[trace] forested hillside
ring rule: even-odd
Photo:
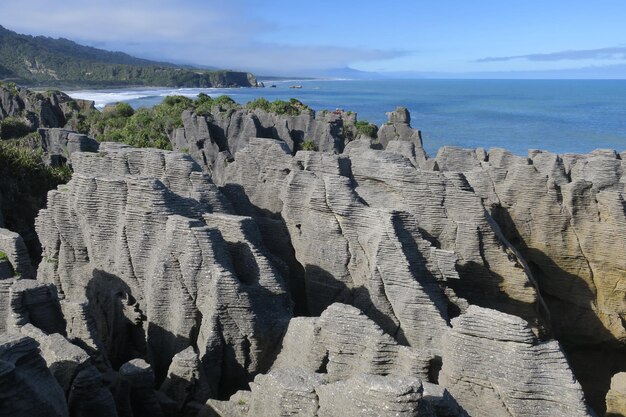
[[[21,35],[0,26],[0,80],[11,81],[26,85],[106,87],[121,86],[207,87],[225,87],[256,86],[256,80],[251,73],[222,70],[211,70],[197,69],[168,63],[151,61],[134,57],[121,52],[112,52],[81,45],[66,39],[56,39],[40,36]]]

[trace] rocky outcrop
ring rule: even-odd
[[[9,262],[14,273],[25,279],[31,279],[35,278],[35,272],[32,266],[29,254],[22,238],[19,234],[6,229],[0,228],[0,258],[5,258]]]
[[[78,153],[71,157],[75,172],[72,180],[64,189],[49,193],[49,208],[41,212],[37,222],[37,228],[44,247],[44,259],[37,273],[40,281],[54,284],[66,302],[87,303],[94,323],[74,323],[73,339],[91,338],[94,329],[107,359],[115,369],[133,358],[149,358],[158,385],[164,380],[175,355],[191,346],[197,347],[203,371],[211,385],[210,395],[218,396],[244,384],[251,375],[270,367],[276,343],[291,316],[291,305],[279,272],[268,263],[254,222],[245,218],[211,215],[215,211],[226,213],[231,210],[228,202],[189,156],[154,150],[141,150],[103,143],[98,154]],[[76,314],[74,320],[80,321],[82,314]]]
[[[501,150],[470,151],[446,146],[433,161],[426,158],[418,131],[411,128],[408,111],[397,109],[379,132],[382,144],[357,132],[356,116],[342,111],[281,117],[256,109],[216,110],[205,116],[185,112],[183,128],[174,133],[175,148],[196,145],[185,154],[103,143],[96,152],[72,152],[73,179],[48,195],[48,207],[38,216],[37,229],[44,250],[36,281],[20,279],[0,261],[0,289],[6,300],[6,328],[35,339],[55,383],[60,387],[71,415],[127,416],[152,415],[194,416],[311,415],[511,416],[516,415],[591,416],[579,384],[576,364],[590,350],[602,345],[608,353],[597,368],[604,369],[622,345],[621,259],[606,252],[620,253],[624,220],[622,159],[607,150],[583,156],[531,152],[526,159]],[[300,150],[307,134],[315,135],[320,152]],[[606,401],[619,409],[619,377]]]
[[[539,342],[525,321],[518,317],[471,305],[466,313],[452,320],[452,330],[447,333],[444,341],[443,364],[440,381],[472,416],[492,416],[592,416],[585,404],[581,387],[575,379],[557,341]]]
[[[0,338],[0,405],[0,416],[7,417],[68,417],[69,413],[63,390],[49,371],[44,360],[40,355],[37,342],[32,338],[12,333],[1,333]]]
[[[56,128],[40,129],[38,131],[41,138],[41,143],[37,140],[31,140],[31,144],[35,148],[42,148],[44,159],[44,163],[51,166],[71,165],[71,155],[75,152],[97,152],[100,144],[95,140],[85,135],[76,133],[71,130]]]
[[[332,417],[381,416],[385,415],[421,417],[430,416],[428,406],[422,406],[422,387],[419,379],[413,378],[361,374],[346,380],[328,383],[323,374],[317,374],[295,368],[287,370],[277,370],[265,375],[259,375],[251,385],[251,392],[247,393],[240,392],[227,402],[210,400],[200,416],[244,417],[249,416],[285,416],[296,415],[306,417]]]
[[[34,280],[17,280],[10,288],[9,292],[10,308],[10,313],[7,319],[7,330],[12,331],[19,332],[23,326],[30,324],[38,328],[47,334],[65,334],[65,322],[59,301],[56,287],[51,284],[47,284]]]
[[[421,132],[412,128],[410,124],[410,114],[406,108],[399,107],[392,112],[387,113],[388,121],[379,128],[378,135],[378,141],[383,147],[388,148],[391,143],[393,148],[399,144],[396,142],[409,142],[415,144],[415,158],[420,167],[425,165],[427,157],[423,147]]]
[[[326,309],[319,318],[307,318],[301,317],[292,319],[282,342],[280,353],[273,365],[273,370],[297,366],[310,372],[323,372],[329,381],[344,380],[361,373],[376,375],[393,375],[405,377],[413,376],[427,379],[432,355],[423,350],[400,345],[389,335],[358,309],[350,305],[335,303]]]
[[[437,163],[442,170],[463,171],[472,187],[483,200],[509,241],[513,243],[529,265],[550,312],[550,324],[555,335],[570,353],[574,368],[595,408],[601,410],[610,379],[615,369],[626,370],[626,363],[623,359],[626,334],[622,319],[626,316],[625,289],[622,284],[626,260],[614,253],[620,253],[626,245],[626,212],[624,204],[623,162],[614,151],[596,151],[588,155],[559,155],[547,152],[531,151],[527,157],[519,157],[501,149],[494,149],[488,153],[450,148],[442,148],[437,157]],[[589,356],[599,349],[605,352],[591,362]]]
[[[208,172],[219,182],[224,166],[236,159],[239,151],[245,149],[251,138],[264,138],[280,140],[285,143],[291,154],[303,148],[305,141],[319,151],[335,153],[342,153],[347,143],[359,137],[356,127],[356,113],[337,111],[332,112],[324,111],[316,113],[304,107],[299,115],[279,114],[259,109],[236,109],[224,110],[216,106],[207,116],[200,116],[186,110],[182,115],[183,127],[176,130],[169,136],[175,150],[187,152]]]
[[[65,127],[75,113],[93,107],[93,102],[73,99],[66,94],[59,91],[36,92],[12,85],[0,83],[0,137],[5,138],[12,137],[12,132],[8,128],[2,129],[2,120],[9,117],[13,118],[25,127],[29,131],[35,131],[39,128],[58,128]]]

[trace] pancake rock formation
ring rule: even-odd
[[[557,155],[533,150],[526,159],[501,150],[442,148],[435,158],[428,158],[406,108],[388,113],[389,121],[377,131],[359,129],[355,113],[317,112],[303,107],[300,115],[276,114],[258,108],[214,109],[208,114],[183,113],[183,126],[170,134],[173,147],[186,153],[134,148],[117,143],[97,143],[66,130],[52,129],[39,132],[50,153],[66,159],[74,171],[70,182],[48,193],[47,207],[39,212],[35,227],[44,252],[35,270],[20,235],[0,228],[0,416],[211,416],[234,417],[269,416],[590,416],[622,413],[624,330],[623,258],[625,214],[622,158],[614,152],[597,151],[589,155]]]

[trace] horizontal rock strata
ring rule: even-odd
[[[107,360],[116,369],[128,360],[139,357],[149,358],[158,383],[162,383],[174,355],[192,345],[197,347],[203,369],[211,384],[211,396],[244,384],[250,375],[269,367],[275,343],[291,315],[291,305],[279,273],[268,264],[254,223],[244,218],[203,216],[214,211],[229,212],[230,206],[210,180],[188,156],[152,150],[138,150],[104,143],[99,154],[77,153],[73,159],[75,173],[70,184],[49,194],[49,208],[40,213],[37,226],[44,248],[44,259],[38,271],[38,280],[55,284],[67,303],[87,303],[94,323],[81,322],[80,308],[74,308],[73,340],[83,340],[86,345],[102,346]]]
[[[539,342],[525,321],[518,317],[476,306],[470,306],[466,313],[452,320],[452,330],[446,334],[444,341],[443,364],[440,381],[470,415],[483,416],[592,416],[584,401],[582,389],[575,379],[559,344],[555,341]]]

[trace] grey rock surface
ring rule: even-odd
[[[166,379],[160,387],[160,391],[176,402],[177,411],[183,416],[196,416],[200,409],[203,403],[211,394],[210,387],[198,354],[194,350],[191,346],[176,354],[173,358],[169,368]]]
[[[60,91],[35,92],[25,88],[3,84],[0,88],[0,120],[9,117],[16,117],[25,124],[30,131],[35,131],[39,128],[61,128],[67,126],[74,112],[94,108],[94,101],[74,99]],[[0,136],[5,135],[0,131]]]
[[[97,152],[100,144],[94,139],[82,134],[79,134],[71,130],[59,128],[50,128],[48,129],[42,128],[38,130],[41,139],[41,145],[44,155],[44,162],[48,165],[55,166],[59,166],[67,164],[71,165],[71,155],[76,152]]]
[[[57,333],[61,334],[65,334],[65,322],[58,296],[56,287],[52,284],[48,284],[33,280],[16,280],[9,290],[10,312],[7,318],[7,330],[17,332],[24,326],[30,323],[47,334]]]
[[[5,417],[68,417],[69,413],[63,390],[47,368],[46,363],[40,354],[37,342],[32,338],[13,333],[0,333],[0,416]]]
[[[355,307],[336,302],[326,309],[319,318],[308,318],[300,317],[292,319],[282,342],[281,350],[272,369],[285,369],[296,366],[311,372],[324,372],[329,381],[344,380],[362,373],[377,375],[393,375],[405,377],[413,376],[428,379],[429,365],[434,356],[430,352],[398,344],[393,338]]]
[[[526,322],[521,318],[478,306],[470,306],[464,314],[452,320],[452,330],[447,333],[444,340],[443,365],[439,380],[470,415],[477,416],[583,416],[592,416],[586,405],[580,384],[576,380],[557,341],[539,342]]]
[[[114,144],[102,144],[99,154],[77,153],[73,158],[75,172],[72,180],[64,189],[50,192],[49,208],[40,212],[37,225],[44,249],[44,259],[37,274],[41,281],[55,284],[67,302],[82,303],[86,297],[94,325],[80,319],[71,338],[80,339],[87,335],[86,345],[94,345],[92,334],[94,326],[106,356],[115,370],[126,361],[139,357],[149,358],[159,385],[164,379],[174,355],[192,345],[196,346],[214,396],[240,386],[255,373],[269,368],[276,343],[291,316],[291,305],[280,274],[268,263],[254,223],[250,219],[210,215],[215,211],[227,213],[231,210],[229,203],[188,155],[152,150],[138,150]],[[255,275],[248,268],[258,270]]]
[[[296,415],[304,417],[407,416],[416,417],[425,417],[432,416],[422,404],[422,385],[418,378],[359,374],[346,380],[328,382],[324,374],[314,373],[297,368],[275,370],[266,375],[258,375],[252,384],[250,392],[239,392],[228,401],[209,400],[205,409],[198,416],[244,417],[249,416],[289,416]]]
[[[31,264],[31,261],[25,244],[22,238],[19,234],[3,228],[0,228],[0,252],[6,255],[7,260],[10,262],[14,272],[22,278],[27,279],[31,279],[35,278],[35,271]]]
[[[615,253],[621,253],[626,245],[626,211],[624,207],[624,162],[614,151],[598,150],[586,155],[562,154],[540,151],[529,151],[528,157],[517,156],[501,149],[492,149],[479,166],[441,153],[436,157],[442,169],[462,171],[477,194],[481,197],[508,240],[514,244],[533,271],[534,277],[550,312],[549,324],[554,334],[572,354],[570,359],[588,396],[596,409],[602,410],[611,377],[616,369],[626,369],[626,361],[622,360],[626,331],[622,322],[626,314],[625,289],[622,283],[626,260]],[[588,354],[598,348],[605,353],[590,361]],[[458,154],[474,152],[458,150]],[[440,161],[440,156],[445,156],[445,162]]]

